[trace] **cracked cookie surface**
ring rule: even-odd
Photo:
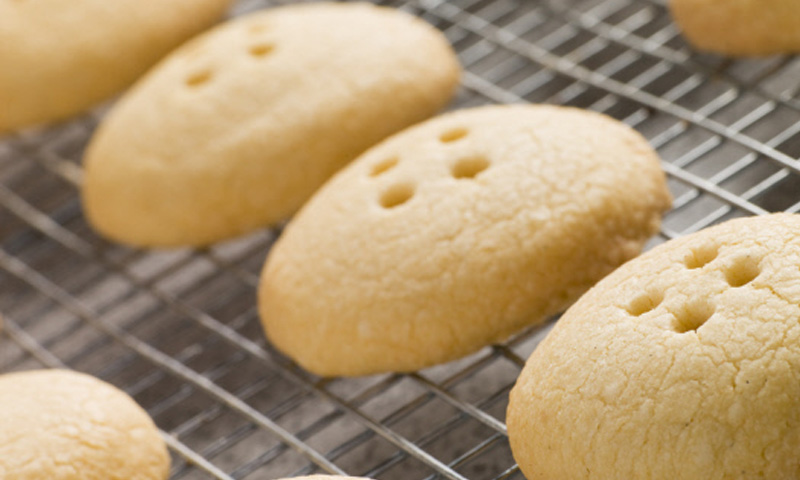
[[[41,370],[0,375],[0,478],[23,480],[49,479],[54,480],[165,480],[169,470],[169,457],[164,443],[151,419],[127,394],[108,384],[88,375],[64,370]]]
[[[597,280],[639,252],[645,241],[658,230],[661,213],[670,206],[670,198],[657,155],[639,133],[608,117],[572,108],[527,105],[484,107],[447,114],[405,130],[373,148],[329,181],[290,223],[270,253],[260,280],[259,311],[270,341],[307,369],[322,375],[358,375],[389,371],[409,371],[462,357],[563,309]]]
[[[771,479],[800,477],[800,407],[796,401],[800,396],[800,215],[779,214],[734,220],[664,244],[623,265],[588,292],[565,313],[550,334],[533,352],[511,393],[507,421],[512,451],[527,479],[639,478],[644,479]]]

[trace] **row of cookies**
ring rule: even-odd
[[[658,230],[660,214],[669,207],[669,197],[656,155],[639,134],[606,117],[576,110],[552,107],[488,107],[445,115],[406,130],[368,150],[324,185],[292,220],[265,265],[259,296],[261,316],[271,341],[305,367],[323,375],[356,375],[384,371],[408,371],[463,356],[564,308],[615,267],[638,254],[646,240]],[[421,22],[380,8],[318,5],[280,9],[225,25],[179,49],[124,98],[102,126],[88,154],[85,193],[87,212],[98,229],[121,241],[139,245],[207,244],[273,222],[296,210],[331,173],[376,141],[429,115],[442,106],[457,83],[457,64],[445,41]],[[523,440],[551,424],[529,420],[548,408],[523,405],[510,432],[518,460],[529,478],[550,478],[536,456],[546,448]],[[420,43],[427,56],[421,61],[378,41],[386,31]],[[571,433],[557,446],[561,455],[585,440]],[[378,50],[349,48],[367,32]],[[266,96],[230,101],[240,91],[266,92]],[[555,410],[567,388],[554,384]],[[519,390],[532,383],[538,393],[545,382],[521,380]],[[310,24],[321,37],[296,34]],[[654,303],[648,294],[630,305]],[[257,87],[276,81],[275,91]],[[598,389],[609,386],[600,374]],[[570,344],[580,346],[584,333]],[[263,104],[278,105],[264,113]],[[582,478],[568,471],[563,478]]]
[[[133,0],[118,1],[111,5],[102,0],[83,0],[66,5],[58,0],[40,0],[35,2],[17,1],[0,1],[0,66],[0,124],[0,133],[38,124],[65,119],[108,99],[126,88],[175,47],[215,23],[231,4],[233,0],[176,0],[152,3]],[[793,0],[671,0],[670,7],[675,20],[689,40],[698,48],[727,55],[763,55],[800,52],[800,9]],[[205,74],[198,70],[196,82]]]
[[[85,161],[84,197],[87,214],[97,229],[123,242],[142,245],[200,245],[230,237],[279,220],[293,212],[333,172],[373,143],[436,112],[447,102],[458,84],[459,66],[454,53],[442,34],[409,14],[365,4],[345,5],[324,3],[265,11],[226,23],[183,45],[125,94],[102,125]],[[165,480],[169,472],[169,455],[152,420],[131,398],[114,387],[89,376],[67,371],[51,370],[0,375],[0,478]],[[145,29],[130,32],[144,39],[123,38],[93,51],[97,38],[82,38],[76,24],[63,25],[69,39],[64,48],[75,48],[91,59],[84,73],[53,86],[40,110],[25,104],[25,96],[5,111],[9,125],[60,116],[131,81],[131,72],[218,18],[228,1],[208,1],[193,10],[189,2],[168,2],[140,13],[139,2],[118,6],[97,2],[74,14],[94,17],[103,24],[96,35],[104,36],[128,23],[144,22]],[[19,6],[19,19],[47,21],[31,2]],[[128,60],[118,49],[142,50],[142,55]],[[9,82],[24,83],[25,72],[14,72]],[[83,88],[97,95],[80,98]],[[108,69],[113,75],[93,78]],[[0,8],[17,8],[1,2]]]
[[[272,9],[224,24],[178,49],[121,99],[97,131],[85,157],[84,207],[91,224],[112,239],[138,246],[207,245],[280,220],[300,208],[269,255],[259,291],[260,313],[270,340],[306,368],[321,375],[357,375],[387,371],[410,371],[464,356],[563,309],[599,279],[640,252],[646,240],[658,230],[661,213],[670,207],[670,197],[657,155],[642,136],[609,117],[575,109],[543,106],[493,106],[451,113],[401,130],[433,114],[448,101],[458,83],[458,60],[444,37],[424,22],[399,11],[362,4],[319,4]]]

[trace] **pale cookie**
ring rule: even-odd
[[[564,314],[548,337],[535,349],[511,394],[506,423],[513,453],[527,479],[649,479],[653,480],[800,479],[800,248],[800,216],[781,214],[736,220],[666,243],[626,264],[598,284]]]
[[[800,1],[796,0],[669,0],[673,17],[690,42],[699,49],[727,55],[750,56],[800,52]]]
[[[0,375],[0,478],[20,480],[74,480],[162,480],[167,478],[169,471],[169,457],[164,443],[151,419],[128,395],[114,387],[91,376],[65,370],[44,370]]]
[[[608,117],[576,109],[544,106],[491,106],[448,114],[406,130],[370,150],[326,184],[290,223],[270,254],[262,275],[259,296],[261,317],[268,336],[275,346],[312,372],[323,375],[358,375],[389,371],[409,371],[462,357],[563,309],[600,278],[638,253],[646,240],[658,230],[661,213],[671,205],[657,155],[638,133]]]
[[[231,1],[227,0],[0,0],[0,132],[64,118],[80,112],[110,97],[129,85],[160,58],[188,38],[208,27],[222,16]]]
[[[444,36],[425,22],[397,10],[365,4],[320,3],[282,7],[239,18],[204,35],[172,54],[121,100],[97,132],[86,157],[84,204],[90,223],[103,234],[122,243],[143,246],[205,245],[273,224],[289,216],[336,170],[388,135],[432,115],[447,103],[457,86],[460,72],[456,56]]]

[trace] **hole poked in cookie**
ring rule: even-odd
[[[410,200],[414,194],[414,186],[408,183],[400,183],[392,185],[383,192],[379,198],[379,202],[381,206],[387,209],[394,208],[403,204]]]
[[[725,271],[725,277],[728,284],[732,287],[740,287],[749,283],[753,280],[760,274],[759,259],[749,255],[734,259],[732,263]]]
[[[370,171],[370,176],[375,177],[380,175],[388,171],[397,165],[400,160],[396,157],[389,157],[373,165]]]
[[[715,259],[718,254],[717,246],[708,244],[707,245],[703,245],[693,248],[686,256],[684,260],[685,265],[690,269],[694,269],[701,268]]]
[[[271,53],[275,48],[273,44],[268,43],[261,43],[257,44],[251,45],[248,49],[249,54],[254,57],[264,57]]]
[[[674,327],[676,332],[681,333],[686,333],[691,331],[695,331],[699,328],[714,314],[715,308],[706,298],[693,298],[683,305],[676,313]]]
[[[210,70],[201,70],[196,72],[189,75],[185,80],[185,84],[190,87],[197,87],[202,85],[208,82],[212,78],[212,74]]]
[[[479,156],[471,156],[462,158],[456,161],[452,169],[452,174],[454,178],[461,179],[471,179],[476,177],[480,173],[489,167],[489,162],[485,157]]]
[[[468,134],[468,130],[466,128],[458,127],[449,130],[445,132],[440,135],[439,140],[443,143],[449,143],[454,142],[463,138]]]
[[[637,317],[655,309],[663,301],[664,295],[662,291],[648,291],[634,298],[626,308],[629,314]]]

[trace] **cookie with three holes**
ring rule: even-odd
[[[128,245],[156,247],[201,246],[234,237],[282,221],[295,212],[327,178],[375,143],[408,126],[432,116],[448,102],[458,85],[460,69],[456,56],[444,35],[426,22],[399,10],[362,3],[319,2],[279,7],[242,16],[201,35],[171,54],[121,99],[96,131],[85,157],[83,204],[89,223],[104,236]]]
[[[663,244],[624,265],[596,285],[566,312],[529,359],[511,393],[507,416],[508,432],[514,456],[528,480],[545,479],[637,478],[660,479],[787,479],[800,477],[800,298],[800,216],[787,213],[733,220]]]
[[[320,375],[359,375],[390,371],[410,371],[462,357],[562,310],[604,275],[639,253],[645,241],[659,229],[661,213],[672,203],[658,157],[643,137],[625,125],[606,116],[572,108],[520,105],[484,107],[447,114],[405,130],[371,149],[327,182],[292,220],[269,255],[261,277],[258,308],[267,334],[275,346],[307,369]]]

